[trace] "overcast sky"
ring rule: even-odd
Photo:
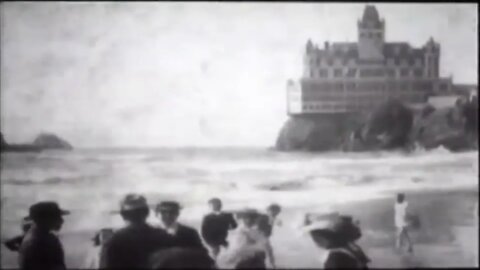
[[[300,78],[302,70],[302,54],[308,37],[321,46],[324,41],[356,41],[356,23],[363,13],[365,4],[262,3],[164,3],[154,2],[98,3],[62,2],[38,3],[2,2],[1,7],[1,129],[9,142],[30,142],[40,131],[54,132],[79,147],[110,146],[209,146],[235,145],[270,146],[274,144],[278,132],[286,118],[286,80]],[[422,46],[431,36],[441,44],[441,75],[452,75],[456,83],[477,83],[477,4],[377,4],[377,9],[386,22],[386,41],[408,41],[414,46]]]

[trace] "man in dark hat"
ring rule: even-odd
[[[68,215],[69,211],[61,209],[56,202],[48,201],[44,201],[32,205],[29,210],[29,218],[32,220],[33,224],[25,236],[19,249],[19,269],[66,269],[64,258],[64,252],[62,244],[57,237],[51,232],[60,230],[63,224],[63,215]]]
[[[359,227],[353,222],[352,217],[338,214],[339,213],[330,213],[324,215],[320,220],[316,220],[304,228],[304,232],[308,232],[317,246],[326,251],[325,256],[322,258],[323,268],[328,269],[367,269],[370,260],[359,246],[354,242],[361,238],[361,232]]]
[[[177,202],[173,201],[165,201],[158,204],[156,208],[156,214],[158,218],[159,216],[161,229],[171,236],[173,240],[172,247],[177,247],[199,249],[208,252],[203,245],[200,237],[197,231],[190,227],[181,224],[177,222],[180,212],[180,206]]]
[[[146,200],[143,196],[136,194],[127,194],[121,202],[120,209],[120,214],[126,223],[125,227],[115,231],[108,241],[103,246],[100,258],[100,268],[146,268],[148,265],[148,258],[156,251],[163,248],[169,247],[170,243],[170,238],[164,232],[149,225],[146,221],[150,210]]]
[[[22,234],[7,240],[4,244],[9,250],[14,251],[18,251],[24,238],[26,233],[28,232],[31,227],[32,223],[32,221],[29,216],[27,216],[23,218],[22,223]]]
[[[227,247],[228,245],[227,239],[228,231],[236,228],[237,224],[232,214],[230,213],[222,212],[222,203],[220,199],[216,198],[213,198],[208,201],[211,211],[211,212],[204,217],[202,222],[201,229],[202,236],[205,241],[209,247],[211,251],[213,258],[216,258],[219,252],[221,247]]]

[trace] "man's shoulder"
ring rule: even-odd
[[[185,232],[193,233],[197,233],[197,230],[192,227],[191,227],[187,225],[181,224],[179,222],[178,226],[178,230],[181,230]]]

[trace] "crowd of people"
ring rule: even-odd
[[[153,269],[176,268],[197,268],[208,269],[223,268],[234,269],[259,268],[263,269],[277,267],[270,238],[274,232],[273,228],[282,223],[278,218],[282,208],[277,204],[270,204],[264,213],[252,208],[246,208],[238,211],[228,212],[222,211],[222,201],[216,197],[207,201],[211,211],[204,216],[199,233],[196,229],[177,222],[181,211],[180,203],[173,201],[162,201],[154,209],[154,213],[160,222],[160,226],[149,224],[147,220],[151,210],[144,196],[137,194],[128,194],[122,199],[118,213],[126,223],[123,227],[115,230],[106,228],[93,235],[91,252],[84,268],[138,268]],[[63,247],[55,233],[61,229],[64,216],[71,213],[60,208],[56,202],[44,201],[30,206],[28,217],[23,218],[22,226],[23,234],[3,243],[10,249],[18,252],[19,269],[66,269]],[[355,268],[366,269],[370,260],[356,241],[360,239],[362,234],[358,224],[352,217],[333,211],[317,216],[306,214],[302,228],[303,232],[309,235],[317,247],[325,251],[319,267],[330,268]],[[414,252],[407,229],[409,225],[405,195],[399,194],[395,206],[395,223],[397,227],[397,245],[400,249],[404,241],[408,242],[408,252]]]

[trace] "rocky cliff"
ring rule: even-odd
[[[323,151],[336,150],[341,148],[346,136],[362,122],[362,116],[357,114],[314,114],[310,115],[292,116],[284,125],[280,132],[276,142],[276,149],[282,151]]]
[[[478,149],[478,101],[475,99],[468,102],[458,102],[455,107],[439,110],[427,105],[422,111],[414,112],[397,100],[389,100],[366,115],[358,114],[324,114],[299,116],[291,117],[282,128],[277,139],[276,148],[281,151],[325,151],[332,150],[355,151],[373,151],[377,150],[410,149],[415,145],[428,149],[442,146],[452,151],[461,151],[471,149]]]
[[[43,149],[58,149],[69,150],[73,149],[72,145],[66,141],[53,134],[43,133],[45,134],[41,134],[33,141],[33,145],[34,145]]]
[[[32,144],[8,144],[4,138],[2,133],[0,133],[1,143],[1,152],[38,152],[44,150],[50,149],[69,150],[73,149],[72,145],[57,136],[53,134],[41,134],[36,138]]]

